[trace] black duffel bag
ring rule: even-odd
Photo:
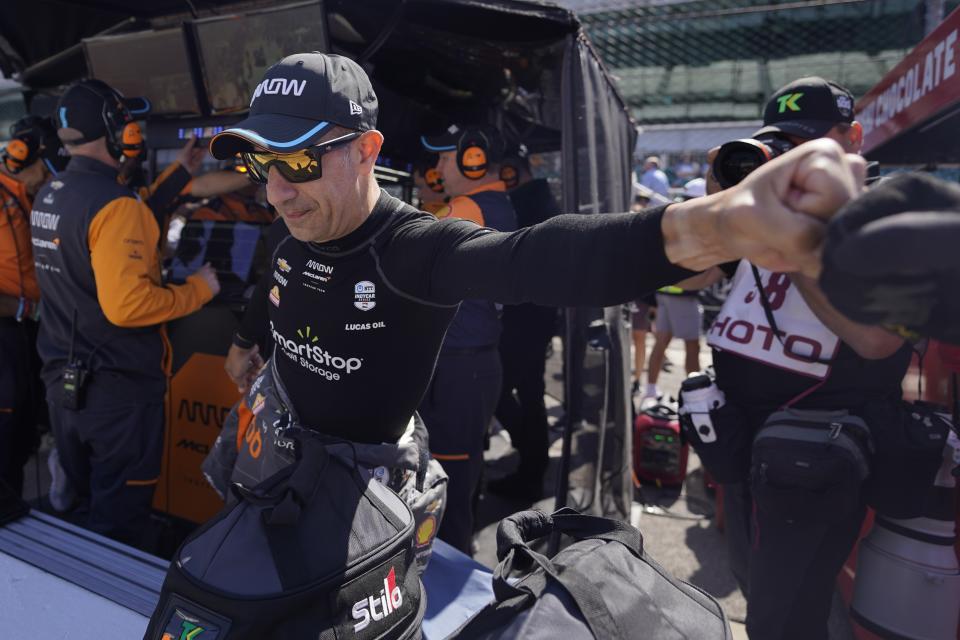
[[[450,637],[462,640],[521,639],[528,640],[623,640],[631,638],[666,640],[704,640],[733,638],[725,614],[714,598],[695,587],[672,577],[643,551],[641,531],[625,523],[598,517],[581,515],[568,507],[550,515],[537,511],[519,512],[502,521],[497,532],[497,552],[500,562],[493,575],[495,599],[471,618]],[[550,559],[533,550],[527,543],[549,535],[555,531],[571,536],[575,542]],[[513,571],[519,580],[512,583],[508,579]]]
[[[232,486],[240,501],[226,508],[184,541],[172,561],[144,640],[189,637],[197,628],[203,640],[331,640],[343,638],[399,640],[418,639],[427,601],[414,562],[414,518],[408,506],[389,489],[372,479],[364,480],[351,460],[342,460],[314,436],[295,436],[297,460],[252,489]]]

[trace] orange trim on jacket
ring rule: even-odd
[[[158,253],[160,230],[150,209],[141,202],[131,197],[112,200],[97,213],[88,227],[88,243],[99,302],[106,317],[111,323],[121,327],[142,327],[154,325],[190,314],[198,309],[213,297],[212,291],[202,278],[196,275],[190,276],[186,284],[162,286]]]
[[[0,294],[15,297],[25,297],[35,301],[40,300],[40,292],[34,269],[29,217],[32,206],[24,184],[14,178],[0,173],[0,232]]]

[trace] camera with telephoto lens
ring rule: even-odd
[[[728,142],[721,146],[713,163],[713,172],[721,188],[726,189],[739,183],[750,173],[763,164],[793,149],[796,145],[784,136],[773,133],[767,133],[751,139],[741,139]]]

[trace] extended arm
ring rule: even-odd
[[[820,321],[852,348],[858,355],[866,359],[882,359],[893,355],[903,344],[903,339],[880,327],[857,323],[844,316],[832,306],[814,279],[800,274],[791,274],[791,279],[810,308]]]

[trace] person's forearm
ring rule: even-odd
[[[267,303],[269,286],[272,280],[272,269],[267,269],[258,281],[255,287],[236,332],[242,342],[243,348],[248,348],[252,344],[265,345],[269,332],[269,319]]]
[[[480,229],[441,254],[433,265],[429,281],[412,272],[407,264],[405,274],[410,286],[400,287],[413,295],[434,301],[448,303],[471,298],[487,299],[510,304],[530,302],[547,306],[608,306],[630,300],[693,275],[691,271],[671,264],[664,253],[660,216],[662,208],[636,214],[562,215],[512,234],[485,232]],[[449,230],[463,229],[461,221],[441,222]]]
[[[661,226],[664,243],[664,251],[670,262],[694,271],[701,271],[709,267],[741,257],[731,254],[722,241],[722,235],[720,231],[720,212],[722,193],[668,206],[662,217]]]
[[[250,184],[250,180],[245,175],[230,171],[215,171],[193,178],[190,189],[190,195],[199,198],[212,197],[238,190]]]
[[[710,269],[690,278],[681,281],[673,285],[687,291],[697,291],[713,285],[723,279],[724,275],[723,271],[718,267],[711,267]]]
[[[791,280],[800,292],[806,303],[821,322],[862,357],[868,359],[882,359],[890,356],[902,346],[903,339],[879,327],[860,324],[848,319],[831,305],[815,280],[800,274],[790,274]]]

